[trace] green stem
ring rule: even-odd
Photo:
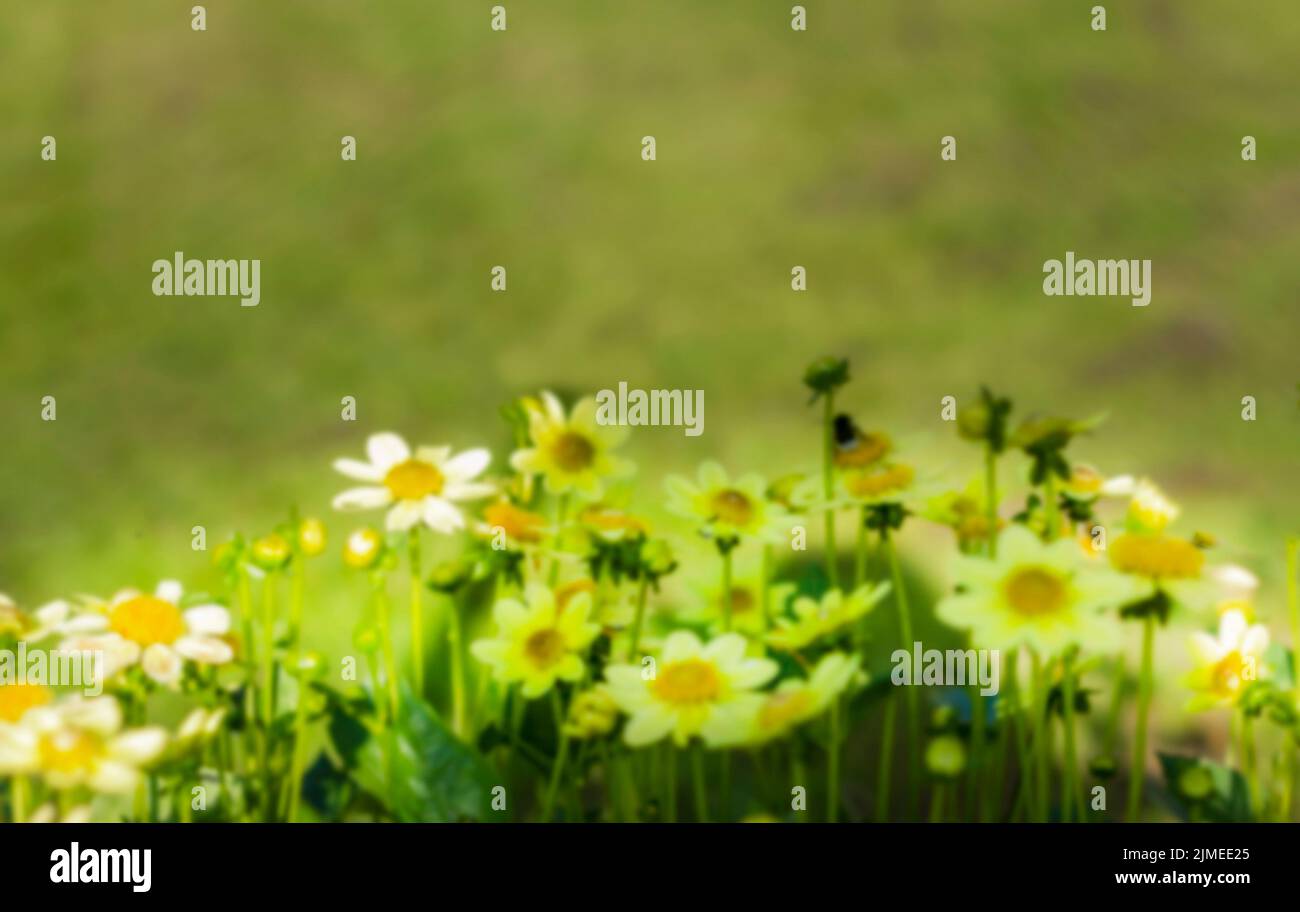
[[[296,822],[299,808],[306,751],[306,681],[301,680],[294,720],[294,742],[291,762],[290,787],[286,795],[284,821],[290,823]]]
[[[665,762],[666,766],[665,781],[665,818],[668,823],[677,823],[677,750],[671,743],[666,743]]]
[[[629,646],[627,654],[627,663],[634,664],[637,660],[637,653],[644,620],[649,584],[648,576],[643,574],[638,584],[635,614],[631,631]]]
[[[24,823],[28,818],[30,799],[30,782],[25,776],[16,775],[10,781],[11,818],[13,823]]]
[[[274,649],[275,595],[276,573],[268,573],[263,582],[263,605],[262,616],[263,636],[262,671],[263,688],[262,697],[262,718],[268,732],[274,721],[274,688],[275,682]]]
[[[824,395],[824,428],[823,491],[826,501],[830,502],[834,494],[833,466],[835,442],[834,437],[834,397],[832,392],[828,391]],[[838,557],[837,553],[834,510],[828,506],[825,512],[825,538],[827,573],[829,584],[832,588],[838,587]]]
[[[448,647],[450,651],[450,671],[452,691],[452,728],[454,733],[463,738],[467,737],[465,669],[461,609],[458,599],[453,595],[449,595],[447,608],[449,628],[448,633]]]
[[[829,737],[827,763],[827,793],[828,809],[827,820],[831,823],[838,822],[840,798],[840,740],[841,718],[841,698],[837,696],[831,702],[829,718]]]
[[[907,687],[905,695],[907,706],[907,716],[909,771],[907,787],[907,819],[915,819],[916,815],[920,774],[920,756],[921,738],[917,687]],[[899,619],[902,647],[910,653],[913,645],[913,632],[909,601],[896,548],[892,536],[882,530],[881,540],[888,557]]]
[[[944,805],[944,800],[947,787],[947,783],[939,782],[933,790],[931,808],[929,821],[932,823],[939,823],[943,821]]]
[[[705,764],[702,744],[697,742],[693,747],[691,751],[692,758],[693,786],[697,822],[705,823],[709,822],[707,794],[705,787]]]
[[[875,808],[875,819],[877,823],[888,822],[892,783],[891,778],[895,727],[898,705],[898,700],[891,696],[886,701],[882,727]]]
[[[554,713],[556,730],[559,737],[559,745],[552,769],[552,773],[544,800],[542,811],[542,822],[550,822],[555,799],[559,788],[567,757],[569,745],[569,739],[563,730],[564,715],[558,688],[552,688],[552,705]]]
[[[730,632],[732,628],[732,620],[733,594],[731,548],[723,545],[720,549],[722,566],[721,579],[722,590],[721,595],[723,611],[723,632]]]
[[[868,536],[869,530],[867,525],[868,509],[865,505],[860,511],[856,540],[855,555],[855,567],[854,584],[855,588],[861,587],[866,581],[868,557]]]
[[[290,636],[292,647],[296,648],[300,638],[305,587],[305,567],[304,558],[300,551],[296,551],[293,560],[293,567],[291,579]]]
[[[389,694],[390,707],[389,722],[395,725],[398,717],[399,704],[398,683],[391,627],[391,614],[388,597],[383,581],[378,581],[375,586],[374,597],[376,601],[376,616],[380,634],[381,654],[384,665],[385,684]]]
[[[1241,712],[1241,724],[1239,729],[1241,745],[1240,753],[1241,757],[1240,761],[1243,773],[1247,783],[1247,790],[1249,805],[1252,815],[1257,815],[1261,808],[1258,772],[1256,759],[1254,727],[1251,717]]]
[[[988,551],[991,558],[996,558],[998,527],[997,456],[991,444],[986,447],[985,461],[986,509],[988,544]]]
[[[985,790],[981,788],[981,775],[984,769],[983,756],[986,734],[986,702],[980,691],[982,686],[976,681],[969,684],[969,696],[972,708],[971,745],[970,765],[968,773],[968,792],[971,797],[971,806],[970,811],[973,816],[979,808],[979,819],[984,820],[984,808],[987,803],[985,796]]]
[[[1034,691],[1034,720],[1035,736],[1033,746],[1033,753],[1035,772],[1035,808],[1036,818],[1041,822],[1047,822],[1049,815],[1049,800],[1048,795],[1050,747],[1050,720],[1047,713],[1047,702],[1048,690],[1046,676],[1042,663],[1037,653],[1032,653],[1032,671]]]
[[[410,595],[412,670],[412,683],[415,696],[424,698],[424,643],[420,572],[421,561],[420,556],[419,526],[412,526],[408,534],[408,555],[410,575]]]
[[[1145,773],[1146,742],[1149,711],[1153,688],[1153,663],[1154,637],[1156,620],[1154,615],[1149,615],[1143,619],[1143,634],[1136,724],[1128,796],[1127,817],[1130,822],[1139,821],[1142,808],[1142,796]]]
[[[1064,753],[1061,802],[1063,820],[1069,821],[1078,806],[1076,735],[1074,705],[1075,693],[1075,682],[1072,658],[1068,653],[1063,662]]]

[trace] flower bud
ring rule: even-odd
[[[273,533],[253,541],[252,549],[252,557],[254,564],[264,570],[270,571],[280,569],[288,563],[292,553],[289,543],[279,533]]]
[[[382,556],[384,549],[384,542],[382,537],[374,528],[364,527],[351,532],[345,542],[343,553],[344,563],[351,568],[361,570],[373,568]]]
[[[320,520],[312,518],[307,518],[300,523],[298,529],[298,546],[302,554],[311,557],[317,556],[325,550],[327,542],[326,528]]]

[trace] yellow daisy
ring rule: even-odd
[[[603,479],[623,477],[631,472],[632,464],[614,455],[612,451],[627,438],[626,427],[599,425],[596,420],[597,408],[595,397],[586,397],[577,402],[567,416],[557,396],[545,390],[538,400],[529,400],[524,404],[528,414],[529,435],[532,446],[518,450],[511,457],[511,464],[519,473],[543,476],[547,489],[555,495],[575,491],[591,499],[597,499],[603,494]]]
[[[996,560],[960,555],[956,558],[955,579],[957,591],[940,602],[936,609],[938,617],[955,628],[971,630],[976,644],[986,648],[1031,647],[1044,657],[1054,656],[1073,644],[1103,651],[1115,645],[1118,626],[1114,618],[1102,612],[1130,600],[1134,591],[1129,581],[1088,561],[1075,541],[1063,538],[1047,545],[1022,526],[1012,525],[999,535]]]
[[[1234,704],[1244,687],[1251,681],[1265,677],[1264,656],[1269,644],[1269,632],[1263,625],[1250,624],[1242,611],[1230,610],[1221,616],[1217,637],[1198,631],[1191,635],[1190,646],[1196,665],[1185,684],[1196,693],[1187,706],[1190,712]]]
[[[491,667],[497,679],[506,684],[520,683],[523,696],[529,700],[543,695],[560,680],[572,682],[580,680],[585,672],[582,654],[599,633],[599,626],[587,620],[592,608],[591,592],[586,590],[573,591],[562,606],[550,587],[532,582],[525,591],[525,603],[512,599],[502,599],[495,604],[493,614],[498,628],[496,637],[475,641],[470,650],[478,660]]]
[[[807,678],[784,678],[766,697],[755,717],[753,731],[747,743],[763,743],[785,735],[804,723],[821,715],[860,675],[860,658],[837,651],[824,656]]]
[[[756,555],[743,555],[736,558],[731,576],[730,611],[732,630],[750,636],[761,635],[768,627],[762,609],[763,588],[762,583],[763,563]],[[721,580],[715,563],[711,562],[706,566],[697,567],[684,581],[689,590],[680,599],[687,606],[675,612],[681,619],[690,623],[706,624],[716,633],[723,632],[726,602]],[[780,613],[796,587],[787,582],[771,582],[768,587],[768,611],[774,616]]]
[[[792,607],[793,617],[778,617],[775,626],[766,640],[773,648],[787,652],[797,652],[822,639],[842,633],[873,609],[891,591],[890,583],[865,584],[846,595],[839,589],[830,589],[819,600],[806,596],[797,597]]]
[[[623,733],[626,744],[638,748],[671,736],[677,747],[683,747],[698,734],[709,747],[742,742],[763,702],[763,696],[755,691],[776,676],[778,665],[769,659],[746,657],[747,640],[738,634],[725,634],[703,644],[694,633],[677,630],[667,637],[656,666],[612,665],[605,670],[610,695],[629,718]]]
[[[466,450],[454,455],[449,446],[419,447],[413,452],[403,438],[394,433],[379,433],[367,439],[367,461],[337,459],[333,467],[343,475],[368,484],[343,491],[333,499],[333,508],[345,511],[390,507],[385,524],[390,531],[406,531],[421,523],[435,531],[446,534],[465,527],[464,517],[457,503],[489,496],[496,489],[490,484],[475,480],[487,467],[491,458],[488,450],[481,448]]]
[[[767,484],[759,474],[751,473],[732,479],[718,463],[709,461],[700,465],[695,482],[677,474],[666,479],[668,498],[667,509],[677,515],[699,522],[702,533],[720,542],[733,543],[741,538],[776,542],[782,540],[784,511],[766,498]]]

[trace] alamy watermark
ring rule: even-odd
[[[60,650],[28,649],[26,642],[19,642],[16,650],[0,650],[0,685],[40,685],[54,687],[80,687],[86,696],[99,696],[103,691],[105,656],[101,650],[64,651]]]
[[[1049,296],[1129,296],[1134,306],[1147,306],[1151,299],[1151,260],[1098,260],[1076,259],[1073,251],[1067,251],[1064,261],[1053,259],[1043,262],[1043,292]]]
[[[671,426],[684,427],[685,436],[700,436],[704,429],[704,390],[657,390],[629,389],[626,381],[620,381],[617,392],[609,389],[600,390],[596,395],[597,410],[596,420],[599,425],[658,426]]]
[[[911,651],[901,648],[891,654],[892,669],[891,680],[895,686],[964,686],[978,684],[982,697],[998,694],[1000,675],[1000,650],[971,649],[925,650],[921,642],[915,641]]]
[[[176,251],[172,260],[158,259],[151,265],[155,278],[151,288],[155,296],[240,296],[241,306],[254,307],[260,303],[260,259],[248,260],[208,260],[186,259],[182,251]]]

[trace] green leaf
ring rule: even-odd
[[[1239,772],[1201,758],[1158,754],[1165,775],[1167,794],[1178,813],[1185,820],[1200,822],[1252,822],[1247,782]]]
[[[357,785],[385,804],[395,818],[403,822],[451,822],[461,820],[483,820],[488,818],[492,789],[496,782],[494,771],[471,747],[458,739],[447,729],[430,706],[404,690],[395,727],[368,734],[356,753],[356,766],[352,773]]]

